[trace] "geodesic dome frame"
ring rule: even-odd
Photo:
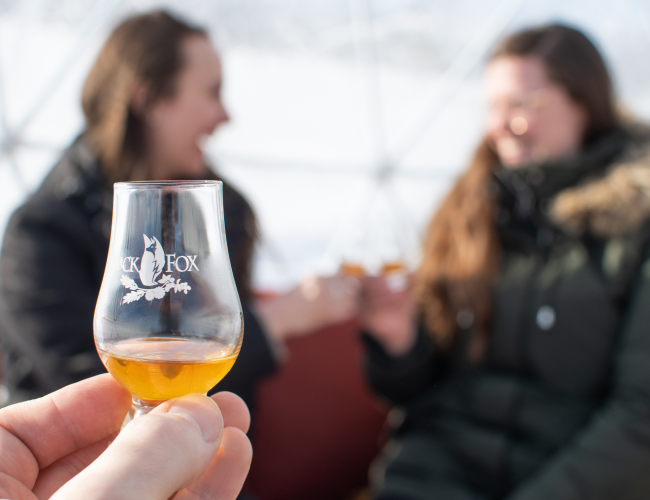
[[[78,100],[85,75],[108,32],[120,19],[133,12],[165,7],[208,27],[224,58],[225,100],[233,120],[210,140],[205,150],[214,165],[250,198],[259,216],[264,237],[255,277],[259,287],[278,288],[292,283],[307,271],[331,272],[336,264],[331,244],[346,231],[377,190],[385,190],[402,218],[412,225],[414,234],[421,230],[439,200],[464,165],[481,133],[484,111],[481,83],[482,66],[496,39],[521,27],[559,20],[584,28],[601,48],[610,65],[619,95],[627,108],[642,118],[650,118],[650,66],[642,63],[650,54],[650,7],[637,0],[627,0],[613,4],[604,0],[547,1],[531,0],[263,0],[202,0],[157,2],[146,0],[35,0],[28,2],[0,0],[0,231],[12,210],[34,190],[65,147],[84,128]]]

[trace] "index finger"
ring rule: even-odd
[[[250,413],[248,408],[242,399],[234,393],[228,392],[219,392],[210,397],[216,402],[220,409],[224,420],[224,427],[237,427],[246,434],[250,426]]]
[[[0,410],[0,426],[20,440],[27,449],[19,451],[24,458],[26,452],[31,453],[38,463],[38,468],[43,469],[60,458],[118,432],[131,403],[130,394],[107,373],[71,385],[42,398],[17,404]]]

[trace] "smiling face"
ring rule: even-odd
[[[510,168],[515,168],[528,163],[550,160],[557,160],[578,152],[581,147],[586,127],[587,115],[585,109],[571,98],[563,87],[549,79],[546,69],[542,61],[535,56],[501,56],[489,63],[486,73],[487,92],[490,108],[487,126],[487,137],[503,165]]]
[[[170,98],[162,98],[148,106],[145,112],[147,151],[150,180],[168,180],[201,178],[205,176],[206,168],[201,144],[205,138],[213,133],[218,126],[230,119],[221,101],[222,68],[219,57],[207,38],[199,35],[186,38],[182,44],[184,59],[184,65],[177,79],[175,92]]]

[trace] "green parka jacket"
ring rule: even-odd
[[[372,472],[376,499],[507,500],[650,500],[650,223],[650,156],[646,140],[621,128],[587,147],[580,156],[561,163],[551,163],[514,170],[497,169],[494,177],[500,193],[499,233],[505,253],[493,294],[493,310],[487,352],[478,364],[467,363],[464,348],[472,326],[460,330],[454,348],[444,353],[421,327],[414,349],[398,359],[391,357],[367,335],[367,374],[374,389],[402,410],[403,417]]]

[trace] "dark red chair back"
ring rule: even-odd
[[[379,450],[379,439],[385,418],[385,410],[371,393],[363,377],[363,351],[356,322],[349,322],[321,330],[309,336],[293,339],[288,342],[289,358],[276,375],[262,383],[258,393],[253,439],[254,455],[247,486],[261,500],[332,500],[348,498],[353,490],[363,487],[367,481],[368,466]]]

